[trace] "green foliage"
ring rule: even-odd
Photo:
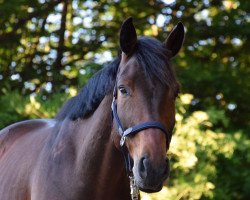
[[[7,125],[15,122],[20,121],[25,119],[25,117],[18,113],[16,109],[24,107],[25,103],[25,99],[20,95],[16,92],[12,92],[14,93],[8,93],[0,97],[0,111],[1,109],[0,116],[0,127],[2,128]]]
[[[172,166],[171,176],[161,193],[150,195],[143,194],[144,199],[250,199],[250,177],[249,170],[250,165],[249,144],[250,110],[249,102],[250,96],[250,75],[249,38],[250,34],[249,23],[250,2],[245,0],[149,0],[145,1],[125,0],[116,0],[112,1],[102,0],[37,0],[33,1],[23,0],[0,0],[0,128],[21,120],[33,118],[53,118],[65,100],[76,94],[77,89],[84,85],[95,72],[100,69],[103,63],[110,60],[117,55],[119,44],[118,32],[122,21],[132,15],[139,35],[153,36],[164,41],[168,33],[178,21],[182,21],[186,28],[186,38],[180,54],[173,60],[177,75],[182,86],[182,94],[177,102],[176,129],[171,146],[170,154]]]
[[[2,128],[9,124],[24,120],[35,118],[53,118],[57,113],[60,106],[65,102],[67,98],[71,97],[77,93],[73,87],[69,92],[68,97],[64,94],[52,94],[48,100],[46,96],[34,94],[26,97],[21,95],[16,91],[6,93],[0,100],[0,128]]]
[[[208,112],[200,111],[196,111],[186,117],[183,117],[191,103],[192,94],[180,95],[180,100],[178,103],[178,112],[176,116],[177,121],[176,126],[176,130],[171,143],[170,154],[172,165],[171,175],[166,187],[159,193],[151,195],[143,194],[143,200],[178,199],[235,199],[248,199],[250,188],[249,180],[250,172],[248,168],[250,165],[250,150],[249,152],[250,141],[243,131],[238,131],[233,133],[229,133],[218,131],[213,131],[213,123],[217,123],[221,121],[227,121],[222,113],[213,109]]]

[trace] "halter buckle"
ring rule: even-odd
[[[126,136],[122,136],[120,141],[120,145],[121,147],[125,144],[126,138]]]
[[[124,135],[129,135],[133,130],[133,128],[131,127],[129,128],[124,131]]]

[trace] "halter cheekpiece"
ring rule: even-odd
[[[120,136],[121,136],[120,144],[125,163],[126,171],[128,176],[130,180],[130,184],[131,196],[132,200],[136,200],[139,199],[139,191],[138,187],[135,182],[134,176],[132,171],[133,165],[133,161],[129,153],[125,144],[126,138],[132,135],[134,135],[141,131],[146,129],[153,128],[159,129],[165,134],[167,138],[167,142],[170,142],[170,135],[165,127],[161,122],[155,121],[149,121],[141,123],[125,129],[124,128],[118,115],[117,110],[117,105],[116,101],[117,97],[117,89],[115,84],[113,95],[113,99],[111,107],[112,109],[112,115]]]

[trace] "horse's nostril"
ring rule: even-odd
[[[140,176],[142,179],[146,178],[147,174],[146,167],[146,160],[148,160],[144,157],[142,157],[139,164],[139,172]]]
[[[138,175],[139,175],[141,179],[145,180],[147,179],[151,181],[164,180],[169,176],[169,170],[170,172],[169,163],[169,159],[167,158],[160,163],[162,164],[158,164],[156,168],[153,168],[150,162],[150,160],[146,155],[139,160],[138,167]]]

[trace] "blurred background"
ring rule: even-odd
[[[163,42],[170,30],[181,20],[186,27],[186,37],[183,48],[177,57],[173,59],[173,64],[182,87],[180,96],[177,100],[176,129],[172,141],[169,155],[171,159],[171,173],[170,178],[161,192],[153,195],[143,194],[143,200],[216,199],[223,200],[250,199],[250,101],[250,1],[241,0],[113,0],[85,1],[81,0],[0,0],[0,129],[17,121],[33,118],[50,118],[54,116],[63,103],[69,98],[77,94],[78,89],[83,86],[94,73],[101,68],[103,63],[110,61],[117,56],[118,44],[118,35],[121,24],[127,17],[133,16],[138,35],[154,36]]]

